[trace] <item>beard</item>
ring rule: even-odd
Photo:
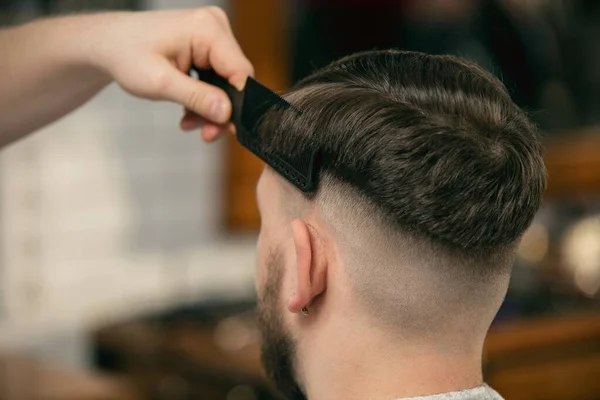
[[[283,257],[281,251],[273,250],[269,255],[266,266],[267,274],[267,280],[262,294],[258,299],[258,325],[261,332],[262,339],[261,356],[263,365],[268,376],[274,383],[279,391],[289,400],[306,400],[306,397],[301,389],[295,376],[294,365],[296,354],[296,344],[291,335],[285,328],[280,307],[280,295],[284,272]]]

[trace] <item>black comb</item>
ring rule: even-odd
[[[287,110],[297,113],[301,113],[284,99],[251,77],[248,77],[244,90],[240,92],[236,89],[225,79],[212,70],[203,70],[192,67],[190,75],[224,90],[230,98],[232,105],[232,115],[231,120],[235,125],[237,138],[240,143],[300,190],[306,193],[314,192],[317,188],[317,157],[315,153],[303,154],[293,157],[282,154],[266,153],[264,149],[259,130],[261,121],[268,112],[274,110]]]

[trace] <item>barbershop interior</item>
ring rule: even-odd
[[[113,83],[73,114],[0,151],[0,400],[283,400],[262,369],[260,335],[256,322],[255,250],[260,224],[254,189],[264,164],[229,135],[208,146],[197,132],[182,132],[177,124],[182,112],[180,105],[135,99]],[[387,1],[247,0],[0,0],[0,26],[9,26],[52,15],[113,10],[183,9],[215,5],[225,9],[241,48],[254,65],[256,80],[281,93],[316,69],[349,54],[365,50],[393,48],[435,54],[452,54],[471,59],[500,78],[516,104],[527,111],[542,133],[548,182],[543,204],[519,245],[506,297],[490,329],[483,350],[483,380],[509,400],[600,400],[600,45],[600,2],[592,0],[392,0]]]

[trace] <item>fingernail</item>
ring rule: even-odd
[[[229,103],[223,100],[217,100],[212,103],[210,111],[210,115],[211,119],[215,122],[225,122],[228,117],[228,111]]]
[[[242,91],[244,89],[246,82],[247,78],[243,78],[241,79],[237,79],[231,82],[231,83],[238,91]]]

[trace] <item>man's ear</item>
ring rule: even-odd
[[[295,285],[294,292],[288,302],[288,308],[290,312],[299,313],[302,309],[310,304],[312,300],[324,292],[326,288],[327,262],[324,258],[322,249],[319,249],[320,244],[307,223],[299,218],[292,221],[291,226],[296,256],[296,269],[297,279]]]

